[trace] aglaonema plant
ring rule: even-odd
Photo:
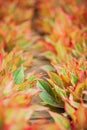
[[[52,72],[48,72],[50,79],[46,78],[46,81],[42,80],[38,81],[38,86],[41,91],[41,92],[40,96],[43,101],[42,104],[47,106],[51,109],[51,112],[50,113],[53,118],[58,126],[59,130],[86,130],[87,128],[87,124],[86,126],[87,121],[87,117],[86,119],[87,113],[87,107],[86,103],[87,99],[87,82],[86,73],[87,75],[85,63],[83,62],[85,64],[80,64],[79,60],[78,63],[74,58],[73,61],[66,65],[66,63],[64,66],[64,64],[60,66],[59,65],[55,65],[56,71],[56,73],[51,71]],[[61,113],[58,108],[64,108],[64,111],[62,111],[62,114],[58,114],[58,112]],[[52,111],[56,111],[56,113],[52,112]],[[83,119],[82,117],[83,114]]]
[[[86,104],[87,98],[86,93],[87,95],[87,76],[86,59],[85,55],[86,53],[83,48],[82,50],[82,51],[75,48],[76,53],[77,51],[76,57],[77,56],[76,58],[72,53],[73,48],[71,48],[71,52],[68,55],[68,59],[64,61],[64,56],[62,56],[62,60],[60,56],[61,55],[56,56],[52,55],[54,56],[50,59],[51,61],[52,66],[54,66],[54,70],[50,70],[48,67],[48,71],[46,70],[48,74],[49,78],[45,78],[45,80],[40,80],[37,85],[41,91],[40,97],[43,101],[42,104],[48,106],[49,106],[52,111],[56,111],[56,113],[50,112],[56,123],[57,123],[60,130],[79,130],[83,129],[86,130],[87,128],[86,124],[87,120],[86,116],[87,112],[87,108]],[[60,111],[59,110],[58,108],[64,108],[65,113],[61,115],[57,113]],[[65,50],[67,53],[67,48],[62,44],[63,45],[58,45],[64,48],[66,48]],[[82,49],[84,44],[80,44],[81,46]],[[81,115],[84,115],[84,117],[82,120]],[[63,53],[63,51],[61,52],[60,50],[60,53]],[[58,58],[59,60],[59,61],[57,60]],[[80,52],[79,54],[78,51]],[[84,52],[83,54],[81,53]],[[80,112],[81,110],[81,114]],[[85,44],[86,46],[86,43]]]
[[[33,112],[31,106],[32,97],[39,92],[35,87],[36,82],[40,75],[39,74],[35,75],[31,73],[25,72],[29,67],[31,63],[33,58],[33,54],[31,53],[25,52],[23,47],[21,51],[21,47],[18,47],[19,45],[13,48],[10,52],[6,52],[3,47],[0,51],[2,52],[0,55],[0,94],[0,129],[3,130],[7,129],[8,130],[25,130],[29,127],[27,123]],[[30,54],[30,58],[28,61],[28,57]],[[23,56],[24,54],[25,56],[25,57]],[[22,124],[20,123],[23,122]],[[3,49],[3,51],[1,50]]]
[[[46,96],[46,95],[50,95],[48,96],[50,100],[49,99],[48,104],[49,104],[52,98],[53,102],[58,103],[58,104],[61,108],[63,105],[63,103],[67,98],[71,104],[75,107],[79,106],[78,105],[81,101],[82,100],[84,100],[82,96],[83,96],[83,91],[86,90],[87,90],[87,81],[86,74],[87,76],[86,66],[86,62],[82,58],[78,61],[73,58],[71,59],[73,60],[69,61],[66,65],[66,63],[61,65],[57,65],[57,64],[54,65],[56,72],[48,72],[48,74],[50,78],[51,79],[45,79],[48,81],[44,81],[40,80],[38,83],[39,88],[43,91],[40,96],[41,96],[43,100],[44,99],[45,102]],[[76,102],[77,105],[75,106],[74,106]],[[45,99],[43,98],[45,97]]]
[[[79,106],[78,109],[74,109],[66,100],[64,107],[65,107],[66,114],[64,115],[65,114],[60,114],[52,112],[49,112],[53,118],[55,122],[58,126],[59,130],[86,130],[87,128],[87,124],[86,126],[87,120],[87,106],[85,106],[82,102]],[[68,118],[67,116],[68,113]],[[82,117],[83,114],[83,119]]]
[[[36,0],[29,1],[17,0],[10,1],[12,0],[7,0],[4,5],[2,0],[0,3],[0,8],[1,6],[0,15],[0,130],[39,130],[43,129],[50,130],[87,130],[87,107],[85,103],[87,100],[87,74],[86,65],[87,67],[86,59],[87,43],[86,32],[87,16],[85,3],[80,0],[66,1],[49,0],[45,0],[45,2],[41,0]],[[50,78],[46,78],[46,81],[40,79],[37,84],[41,91],[40,96],[43,101],[43,105],[46,105],[52,108],[50,109],[58,112],[58,108],[62,108],[64,113],[61,115],[48,110],[47,108],[35,106],[31,106],[31,101],[33,96],[37,94],[40,91],[35,88],[36,82],[40,75],[32,75],[32,73],[27,73],[27,71],[34,61],[33,60],[32,46],[32,42],[37,41],[40,46],[45,46],[40,49],[46,52],[45,55],[52,63],[53,67],[49,66],[45,66],[44,70],[49,70],[54,72],[47,72]],[[28,122],[34,110],[39,110],[47,110],[54,120],[56,122],[53,124],[48,124],[43,126],[43,122],[39,121],[40,122],[31,126]],[[35,37],[31,35],[35,33],[31,30],[32,26],[43,38],[40,37],[40,40],[37,40],[37,36]],[[38,18],[33,17],[33,13],[37,14]]]
[[[0,128],[1,130],[5,130],[5,129],[9,130],[16,129],[14,130],[20,129],[18,130],[23,130],[28,127],[28,123],[27,122],[30,116],[33,111],[31,111],[30,105],[33,95],[37,94],[39,92],[34,87],[36,83],[37,78],[34,74],[34,76],[26,77],[25,75],[25,71],[23,65],[19,66],[18,65],[19,61],[17,56],[16,58],[14,55],[15,61],[10,53],[9,56],[3,57],[5,58],[0,57],[1,68],[0,73],[0,93],[1,91],[0,98]],[[15,62],[16,59],[16,64],[12,64]],[[10,64],[10,65],[8,64],[9,62]],[[22,124],[20,123],[23,122]]]

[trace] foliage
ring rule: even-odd
[[[2,0],[0,0],[0,129],[3,130],[59,130],[86,130],[87,128],[87,79],[87,17],[87,1],[85,0],[29,0],[5,0],[4,4]],[[30,124],[32,116],[35,111],[43,111],[43,110],[47,111],[52,119],[49,123],[47,119],[40,120],[35,123]],[[41,106],[32,104],[32,97],[38,95],[38,93],[42,101]],[[36,62],[39,63],[41,56],[45,58],[49,64],[40,66],[35,66]],[[36,71],[38,69],[46,72],[46,76],[42,73]],[[62,114],[58,113],[58,109],[63,110]],[[32,71],[33,66],[35,70]],[[43,105],[47,107],[42,106]]]

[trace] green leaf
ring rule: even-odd
[[[51,96],[55,97],[55,95],[54,91],[53,91],[48,83],[42,80],[40,80],[39,82],[38,80],[37,87],[38,85],[39,89],[44,90],[50,94]]]
[[[61,108],[64,108],[64,102],[65,96],[64,98],[65,92],[63,94],[63,92],[60,94],[60,91],[58,93],[56,89],[55,90],[55,86],[57,87],[59,86],[56,86],[52,81],[48,79],[48,81],[52,86],[53,91],[55,94],[55,99],[58,104]],[[62,91],[62,89],[60,87],[59,90],[61,90]],[[62,98],[61,99],[61,97],[62,97]]]
[[[57,94],[63,99],[66,99],[67,96],[65,90],[64,90],[60,88],[56,85],[54,83],[55,92],[56,90]]]
[[[76,48],[78,52],[79,51],[81,53],[82,53],[82,49],[83,50],[80,44],[76,44]]]
[[[73,74],[71,74],[71,83],[74,85],[76,85],[79,79]]]
[[[12,51],[9,53],[8,53],[5,59],[4,65],[7,65],[13,58],[14,52]]]
[[[65,7],[66,11],[71,14],[72,12],[72,6],[66,4]]]
[[[74,121],[75,119],[75,114],[74,116],[75,110],[68,102],[65,102],[65,109],[68,114],[69,116],[70,114],[70,116]]]
[[[49,51],[48,51],[44,53],[44,56],[49,59],[51,59],[55,57],[54,53],[53,53]]]
[[[58,104],[54,101],[56,100],[53,100],[51,96],[45,91],[40,94],[40,98],[47,104],[55,107],[58,107]]]
[[[49,112],[50,114],[53,118],[60,129],[61,130],[71,130],[71,128],[69,120],[63,116],[57,113],[51,112]]]
[[[13,74],[15,84],[19,84],[23,82],[24,80],[24,71],[23,67],[18,68],[15,72],[14,70]]]
[[[76,95],[77,99],[80,99],[82,95],[82,91],[83,93],[84,89],[87,89],[86,82],[84,80],[84,82],[77,84],[76,88],[75,86],[74,94],[75,96],[74,95],[74,99]]]
[[[27,79],[30,81],[35,81],[36,80],[36,76],[31,76]]]
[[[49,72],[49,75],[51,79],[52,79],[55,84],[62,88],[66,88],[64,86],[64,84],[62,80],[59,76],[60,75],[55,74],[57,73]]]
[[[84,65],[80,68],[84,71],[86,70],[86,66]]]
[[[22,66],[20,65],[22,64],[26,61],[24,60],[20,60],[18,64],[18,66]]]
[[[77,4],[81,4],[82,0],[76,0]]]
[[[68,70],[67,70],[64,68],[63,67],[60,73],[62,75],[63,79],[66,83],[69,83],[70,81],[70,79],[68,75]]]
[[[61,42],[60,40],[57,45],[56,43],[56,50],[58,54],[59,60],[61,61],[65,61],[66,52],[66,48],[65,47]]]
[[[54,71],[54,68],[50,65],[44,65],[42,68],[43,70],[48,71]]]

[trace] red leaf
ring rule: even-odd
[[[79,129],[83,130],[82,129],[86,130],[87,128],[87,108],[86,108],[82,105],[81,104],[76,112],[75,111],[76,120],[77,121],[73,122],[74,127],[76,127],[76,130],[81,130]]]
[[[35,125],[29,126],[23,130],[38,130],[38,125],[34,124]]]
[[[82,71],[80,77],[80,81],[81,81],[86,78],[86,71]]]
[[[0,54],[0,73],[2,69],[2,60],[3,62],[2,54]]]
[[[42,40],[40,42],[43,46],[44,44],[44,46],[46,50],[47,51],[51,51],[56,54],[57,54],[57,53],[54,46],[50,43],[46,41]]]

